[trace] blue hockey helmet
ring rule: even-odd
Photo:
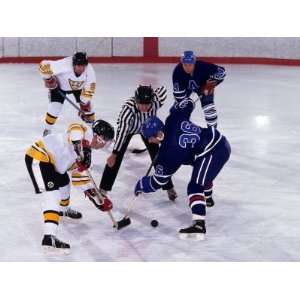
[[[184,51],[184,52],[181,56],[181,62],[185,64],[195,64],[196,62],[196,57],[193,52],[194,51]]]
[[[149,118],[143,123],[141,130],[142,134],[144,138],[148,139],[152,137],[156,137],[159,131],[163,131],[164,127],[164,124],[158,117],[154,116]]]

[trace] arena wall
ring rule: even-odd
[[[294,37],[289,38],[283,37],[159,37],[161,38],[153,37],[82,37],[78,38],[74,37],[2,37],[0,40],[0,62],[19,63],[26,63],[37,62],[45,57],[50,57],[57,58],[70,55],[76,51],[87,51],[92,62],[107,63],[165,63],[178,61],[178,56],[185,50],[193,50],[197,55],[205,60],[220,63],[266,64],[300,65],[300,37]]]

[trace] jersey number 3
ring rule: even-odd
[[[182,133],[179,137],[179,143],[180,147],[185,148],[187,148],[187,145],[190,144],[192,149],[196,143],[200,141],[200,136],[199,136],[201,129],[197,126],[187,121],[183,121],[181,124],[181,130],[185,133]]]

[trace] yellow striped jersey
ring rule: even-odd
[[[39,161],[47,162],[52,163],[55,167],[57,172],[63,174],[72,167],[72,165],[76,162],[77,156],[73,146],[72,141],[81,141],[85,140],[89,145],[91,142],[93,137],[93,133],[91,128],[83,124],[79,123],[74,123],[69,126],[67,132],[59,134],[51,134],[38,141],[31,146],[26,153],[26,154]]]

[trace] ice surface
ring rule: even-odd
[[[113,230],[108,216],[97,210],[76,189],[72,191],[72,206],[82,211],[84,218],[78,222],[62,221],[58,236],[62,239],[71,243],[72,251],[69,256],[47,257],[41,252],[42,224],[41,206],[43,195],[35,195],[24,162],[24,150],[42,134],[44,115],[47,108],[47,91],[44,87],[37,70],[37,65],[0,64],[1,93],[0,128],[1,199],[0,204],[0,261],[204,261],[300,261],[300,179],[299,170],[300,154],[299,150],[300,72],[299,67],[257,66],[225,66],[228,72],[227,79],[216,91],[216,101],[219,117],[219,128],[230,141],[232,148],[232,157],[215,182],[215,207],[208,209],[207,220],[207,238],[204,242],[182,241],[177,236],[178,229],[191,223],[191,217],[186,198],[186,188],[191,172],[190,167],[182,167],[173,179],[179,196],[175,204],[167,200],[166,193],[162,191],[143,197],[137,201],[130,226],[117,233]],[[171,75],[173,65],[169,64],[104,64],[95,66],[97,77],[97,91],[94,101],[97,115],[115,124],[122,102],[132,95],[138,83],[150,83],[154,86],[162,84],[167,85],[169,97],[159,115],[165,117],[172,102]],[[127,153],[111,196],[115,206],[114,213],[117,219],[121,218],[131,197],[135,181],[146,172],[150,161],[146,153],[139,155]],[[55,127],[55,132],[64,131],[68,123],[78,120],[75,112],[69,104],[65,103],[64,110]],[[99,183],[108,152],[100,151],[94,154],[93,174]],[[203,124],[203,116],[199,104],[193,115],[193,121]],[[151,218],[159,220],[160,226],[154,229],[150,225]]]

